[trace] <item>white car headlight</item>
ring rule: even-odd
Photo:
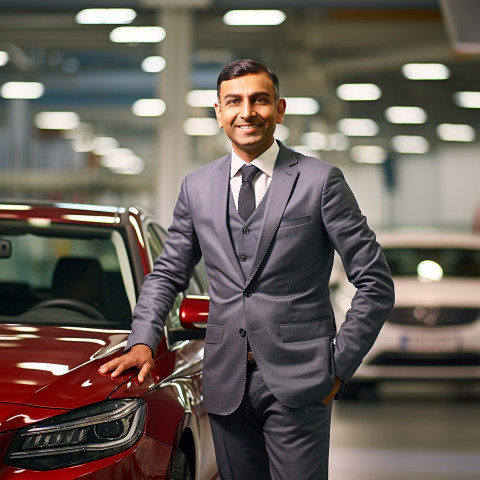
[[[75,410],[22,429],[18,432],[13,441],[5,462],[12,466],[34,470],[48,470],[68,466],[76,465],[100,459],[126,450],[137,442],[143,431],[145,421],[146,403],[140,399],[119,399],[92,405]]]

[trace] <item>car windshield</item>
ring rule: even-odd
[[[4,245],[8,245],[8,254],[0,255],[0,316],[16,317],[9,320],[2,317],[2,323],[44,323],[50,325],[89,326],[119,328],[130,328],[133,299],[133,282],[123,238],[117,231],[78,225],[53,225],[37,226],[13,224],[9,226],[2,222],[0,239]]]
[[[480,277],[480,251],[474,249],[452,248],[417,248],[410,247],[406,248],[385,248],[384,250],[387,261],[391,270],[392,275],[397,276],[419,276],[431,275],[435,276],[437,280],[445,276],[450,277]]]

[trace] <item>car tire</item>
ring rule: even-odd
[[[177,448],[174,458],[172,463],[171,470],[170,480],[192,480],[191,472],[186,455],[179,449]]]

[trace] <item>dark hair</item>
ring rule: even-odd
[[[265,72],[269,76],[272,81],[276,100],[280,99],[279,88],[279,81],[277,75],[267,66],[257,61],[249,59],[244,59],[240,60],[237,60],[230,63],[225,66],[220,73],[217,80],[217,96],[220,100],[220,87],[222,82],[249,74]]]

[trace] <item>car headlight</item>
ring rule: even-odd
[[[75,410],[22,429],[16,434],[6,459],[7,464],[17,467],[35,470],[48,470],[68,466],[76,465],[100,459],[126,450],[137,442],[143,431],[145,421],[146,403],[140,399],[119,399],[92,405]]]

